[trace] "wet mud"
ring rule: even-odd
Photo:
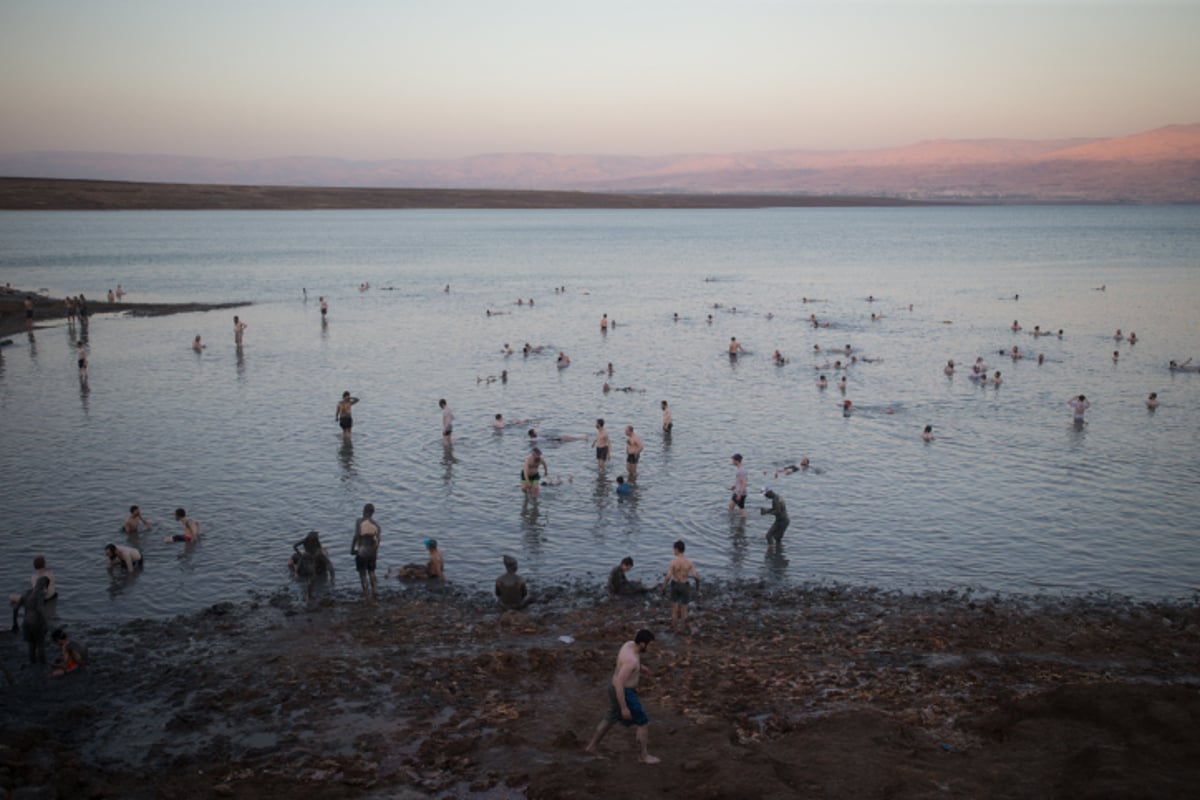
[[[127,798],[660,797],[1192,797],[1200,777],[1200,612],[1194,602],[1149,605],[1118,598],[977,598],[956,591],[918,595],[824,586],[771,591],[761,585],[708,585],[693,604],[691,633],[669,631],[669,605],[658,594],[613,602],[579,587],[558,587],[525,612],[501,612],[487,598],[455,591],[393,586],[373,605],[344,590],[305,605],[298,589],[212,607],[193,616],[71,629],[93,659],[84,673],[50,680],[44,667],[30,665],[20,635],[9,635],[3,649],[0,791],[23,797],[114,797]],[[651,721],[650,749],[663,763],[640,765],[633,732],[614,726],[592,758],[582,751],[606,710],[605,692],[619,646],[643,626],[655,631],[640,692]]]

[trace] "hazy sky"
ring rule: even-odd
[[[475,0],[0,0],[0,152],[61,149],[249,158],[306,155],[359,159],[448,157],[499,152],[644,154],[887,147],[936,138],[1049,138],[1132,134],[1173,123],[1200,122],[1200,0],[1100,2],[1094,0],[878,2],[786,0]]]

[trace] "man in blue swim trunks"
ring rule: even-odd
[[[646,764],[659,764],[660,759],[647,753],[649,719],[642,707],[636,690],[640,674],[644,671],[649,675],[650,671],[641,664],[641,657],[655,637],[649,629],[640,629],[633,640],[625,642],[619,651],[616,668],[608,688],[609,710],[606,716],[599,724],[591,741],[584,750],[589,753],[595,753],[597,745],[614,723],[619,722],[625,727],[636,726],[636,737],[639,748],[639,762]]]

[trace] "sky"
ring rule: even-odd
[[[833,150],[884,148],[935,139],[1107,137],[1134,134],[1170,124],[1200,121],[1200,0],[887,1],[747,0],[336,0],[0,0],[0,152],[55,150],[184,155],[237,159],[308,156],[354,159],[436,159],[505,152],[572,154],[653,155],[797,149]]]

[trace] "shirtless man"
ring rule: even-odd
[[[355,558],[356,569],[359,574],[364,596],[370,601],[375,601],[377,592],[376,577],[377,554],[381,536],[381,527],[372,519],[376,508],[369,503],[363,506],[363,515],[356,523],[350,551]]]
[[[243,344],[244,330],[248,327],[246,323],[240,321],[239,317],[235,315],[233,318],[235,337],[235,344],[239,349]]]
[[[128,574],[137,569],[143,568],[143,560],[140,551],[135,548],[119,546],[111,543],[105,546],[105,554],[110,571],[118,566],[123,566]]]
[[[692,562],[684,556],[685,544],[681,539],[673,544],[674,556],[667,569],[662,585],[672,604],[671,627],[674,632],[677,628],[677,624],[682,625],[687,632],[687,616],[691,593],[689,579],[694,577],[698,591],[700,580]]]
[[[328,310],[328,304],[322,295],[321,297],[319,297],[320,310],[322,322],[326,321]]]
[[[637,726],[636,737],[639,749],[639,762],[652,765],[660,763],[660,759],[648,753],[648,720],[636,691],[641,673],[652,674],[641,664],[641,657],[655,637],[647,628],[637,631],[634,640],[625,642],[619,652],[615,671],[608,687],[609,711],[597,727],[594,736],[585,749],[589,753],[595,753],[597,745],[614,723],[620,722],[623,727]]]
[[[743,346],[737,342],[736,337],[731,337],[730,343],[728,349],[729,357],[732,359],[736,359],[739,354],[745,353]]]
[[[1159,405],[1159,403],[1156,392],[1151,392],[1148,397],[1146,401],[1146,407],[1152,411],[1156,409]]]
[[[452,411],[449,407],[445,399],[439,399],[439,406],[442,410],[443,423],[442,432],[442,440],[445,445],[451,444],[451,437],[453,430],[454,415]]]
[[[197,334],[194,339],[192,345],[193,350],[198,353],[202,351],[205,347],[201,340],[201,335]]]
[[[728,507],[730,514],[734,511],[735,506],[741,510],[741,515],[745,518],[745,503],[748,479],[748,470],[743,464],[743,458],[741,454],[734,454],[731,460],[735,467],[735,483],[730,487],[732,494]]]
[[[353,425],[352,410],[352,406],[359,402],[358,398],[351,396],[349,391],[344,391],[341,400],[337,403],[335,411],[335,418],[338,422],[341,428],[344,439],[350,439]]]
[[[673,427],[673,422],[672,413],[668,406],[668,402],[664,400],[660,403],[662,411],[662,429],[663,433],[668,435],[671,434]]]
[[[543,474],[548,475],[548,467],[539,448],[535,447],[524,461],[521,471],[521,488],[527,498],[537,498],[539,489],[539,483]]]
[[[436,580],[443,585],[446,581],[444,570],[444,560],[439,548],[437,540],[431,538],[425,540],[424,544],[427,550],[429,559],[427,566],[427,577],[431,580]]]
[[[142,515],[139,506],[131,505],[129,511],[129,515],[124,522],[122,527],[125,533],[130,534],[138,534],[143,527],[146,530],[150,530],[152,526]]]
[[[1081,394],[1076,397],[1068,400],[1067,403],[1073,412],[1073,420],[1076,425],[1084,425],[1084,413],[1090,406],[1090,402]]]
[[[633,426],[630,425],[625,427],[625,432],[627,439],[627,472],[631,480],[636,479],[637,475],[638,463],[644,446],[640,438],[635,432]]]
[[[181,533],[164,539],[165,542],[184,542],[191,543],[197,541],[200,536],[200,523],[197,521],[188,517],[184,508],[176,508],[174,515],[175,519],[180,522],[182,531]]]
[[[603,417],[596,420],[596,426],[597,434],[595,442],[595,451],[598,464],[598,469],[604,470],[610,457],[610,453],[611,443],[609,435],[605,427],[605,423]]]
[[[517,574],[518,564],[517,559],[510,555],[504,555],[502,560],[505,567],[505,573],[495,580],[495,594],[501,604],[508,609],[515,610],[523,608],[528,602],[528,589],[525,579]]]

